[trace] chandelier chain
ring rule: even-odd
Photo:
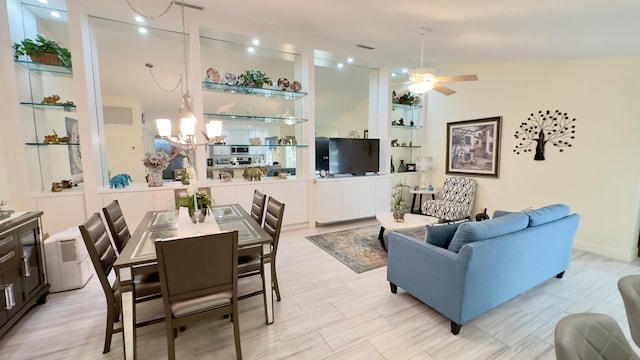
[[[135,12],[135,13],[148,20],[154,20],[158,19],[167,14],[174,4],[174,1],[172,0],[169,1],[169,4],[166,9],[163,10],[160,14],[156,15],[147,15],[138,10],[133,6],[129,0],[125,0],[130,9]]]
[[[186,90],[186,94],[188,97],[190,87],[189,82],[189,78],[188,67],[189,69],[187,58],[187,37],[185,24],[184,5],[184,0],[181,3],[181,19],[182,25],[183,47],[183,52],[184,70],[185,86]]]
[[[152,78],[159,89],[163,91],[168,93],[176,91],[177,88],[182,85],[182,74],[180,74],[178,81],[175,86],[171,89],[167,89],[162,86],[156,78],[152,71],[151,67],[148,67]]]

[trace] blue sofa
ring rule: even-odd
[[[451,332],[456,336],[463,324],[552,277],[562,278],[569,265],[574,237],[579,223],[580,215],[569,213],[569,206],[558,204],[534,210],[510,213],[503,211],[495,211],[493,219],[480,222],[471,222],[427,227],[426,241],[395,232],[389,233],[387,278],[393,294],[400,287],[446,317],[451,321]]]

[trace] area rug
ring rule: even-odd
[[[380,228],[378,224],[361,227],[305,237],[310,241],[357,273],[360,273],[387,265],[387,253],[382,247],[378,239]],[[417,238],[424,238],[424,229],[418,229],[414,230],[408,230],[403,232]]]

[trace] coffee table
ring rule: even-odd
[[[401,230],[421,227],[439,222],[439,218],[422,215],[406,213],[404,217],[405,221],[403,222],[396,222],[393,218],[392,212],[389,211],[385,212],[380,212],[376,213],[376,219],[380,224],[381,226],[378,238],[384,250],[387,250],[384,240],[384,235],[385,229],[392,230]]]

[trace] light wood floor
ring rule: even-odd
[[[448,320],[400,289],[395,295],[390,292],[385,267],[357,274],[305,239],[306,235],[375,223],[368,221],[344,225],[285,231],[281,237],[278,255],[278,273],[283,301],[276,303],[275,324],[265,325],[261,296],[240,302],[240,318],[243,355],[245,359],[368,359],[554,359],[553,334],[556,321],[568,314],[582,312],[601,312],[616,318],[630,340],[623,303],[617,289],[617,280],[624,275],[640,272],[640,262],[625,263],[582,251],[574,251],[570,268],[563,279],[554,278],[464,325],[458,337],[451,334]],[[105,320],[104,296],[94,275],[85,288],[50,295],[47,303],[33,308],[0,341],[0,359],[119,359],[123,358],[121,335],[115,334],[109,354],[102,355]],[[191,326],[176,339],[178,359],[235,359],[232,326],[228,320],[221,319],[212,322]],[[166,359],[166,341],[164,324],[138,329],[139,359]]]

